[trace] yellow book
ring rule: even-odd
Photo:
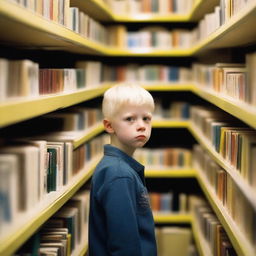
[[[67,256],[71,256],[71,234],[68,234],[67,237]]]
[[[159,250],[160,250],[159,255],[164,256],[187,256],[191,239],[191,230],[187,228],[175,227],[165,227],[160,230]]]

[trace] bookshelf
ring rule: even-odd
[[[205,12],[212,11],[214,7],[218,2],[217,0],[213,0],[206,2],[202,0],[196,0],[191,11],[187,14],[169,14],[164,15],[149,13],[143,13],[127,15],[121,15],[114,13],[108,5],[101,0],[89,0],[87,1],[71,0],[71,5],[77,6],[83,10],[88,10],[88,14],[102,21],[127,22],[143,22],[147,23],[154,22],[180,22],[197,21],[202,18]]]
[[[256,2],[252,1],[240,12],[208,37],[189,49],[177,49],[165,51],[159,50],[138,50],[114,49],[89,40],[63,26],[48,20],[10,1],[0,0],[0,22],[1,42],[28,49],[61,50],[74,53],[96,55],[112,57],[187,57],[196,56],[213,48],[244,46],[256,42],[256,28],[255,24]],[[65,108],[101,96],[110,85],[103,85],[96,89],[89,89],[65,94],[46,96],[33,99],[21,99],[0,104],[0,128],[51,112],[55,110]],[[21,224],[0,242],[0,255],[10,255],[20,246],[51,216],[89,179],[98,160],[98,158],[85,167],[84,172],[79,174],[73,182],[52,198],[49,204],[41,206],[23,220]],[[212,11],[219,1],[215,0],[208,1],[196,0],[193,8],[188,15],[172,15],[164,16],[149,14],[145,14],[138,16],[122,16],[114,14],[102,0],[71,0],[71,4],[78,6],[83,10],[99,20],[114,22],[139,22],[143,23],[160,22],[182,22],[197,21],[201,19],[205,13]],[[185,170],[152,170],[146,171],[146,177],[155,178],[196,178],[231,240],[234,247],[239,255],[253,256],[255,251],[235,224],[210,188],[207,182],[198,170],[191,169]],[[256,109],[223,97],[215,93],[203,90],[192,84],[164,84],[142,85],[151,92],[159,91],[173,92],[178,91],[189,91],[210,102],[256,129]],[[256,210],[255,193],[241,178],[237,172],[218,155],[195,127],[189,121],[171,120],[155,120],[152,128],[185,128],[189,130],[200,144],[207,150],[217,163],[226,170],[251,204]],[[201,234],[197,232],[198,228],[192,215],[154,215],[156,223],[191,223],[193,232],[200,255],[210,255],[209,249],[202,238]],[[103,124],[97,124],[84,134],[74,135],[73,146],[75,148],[103,131]],[[87,245],[81,249],[80,255],[84,254],[87,250]]]
[[[0,123],[0,127],[2,127],[44,114],[58,109],[65,108],[102,95],[113,83],[104,83],[99,88],[91,89],[87,89],[80,91],[58,95],[42,96],[40,98],[30,99],[21,99],[0,104],[0,112],[1,118]],[[244,103],[238,102],[234,100],[222,97],[216,93],[199,88],[194,84],[182,84],[168,83],[164,84],[160,83],[149,85],[141,84],[146,89],[152,92],[157,91],[164,91],[168,92],[177,91],[187,91],[192,92],[204,99],[210,102],[237,118],[241,120],[253,128],[256,128],[256,112],[255,108]],[[154,123],[155,127],[164,125],[169,127],[169,125],[164,119],[164,122],[158,121]],[[186,128],[187,123],[178,121],[175,125],[178,127],[182,127]],[[30,108],[32,104],[34,107]]]
[[[254,18],[256,10],[256,3],[252,1],[239,13],[233,17],[210,36],[198,43],[193,47],[186,49],[157,50],[153,49],[148,49],[130,50],[107,47],[103,45],[85,38],[65,27],[45,19],[40,16],[21,7],[16,4],[5,0],[0,0],[0,31],[2,35],[2,41],[9,43],[19,44],[21,46],[32,48],[39,48],[47,50],[63,50],[75,53],[85,53],[89,54],[110,56],[165,57],[187,57],[197,55],[202,51],[212,48],[243,45],[255,42],[255,36],[256,29],[254,25]],[[205,12],[205,10],[198,4],[200,10]],[[133,18],[133,22],[141,22]],[[98,8],[95,7],[95,12],[98,12]],[[93,6],[98,6],[97,4]]]
[[[105,87],[94,89],[88,89],[77,91],[76,92],[63,94],[46,96],[40,96],[39,98],[31,99],[22,99],[8,102],[4,103],[0,103],[0,114],[1,118],[0,123],[0,127],[2,127],[28,119],[42,115],[55,110],[65,108],[82,102],[96,97],[103,94],[102,93],[107,89]],[[33,108],[30,107],[33,106]]]
[[[206,180],[200,172],[199,170],[198,173],[198,180],[207,198],[215,212],[218,218],[224,227],[238,255],[255,255],[255,251],[248,241],[245,237],[245,236],[238,228],[236,224],[229,215],[226,210],[222,205],[216,195],[210,190],[210,186]]]
[[[15,226],[14,230],[9,230],[10,234],[5,237],[0,242],[0,255],[10,255],[16,251],[38,228],[68,201],[78,190],[91,176],[100,158],[101,157],[97,157],[89,163],[86,166],[74,179],[71,183],[55,194],[50,196],[52,197],[49,199],[47,198],[46,202],[42,202],[38,207],[27,214],[19,224]]]

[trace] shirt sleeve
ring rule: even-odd
[[[111,256],[129,256],[134,255],[138,256],[142,255],[137,221],[136,210],[136,190],[135,185],[132,178],[121,177],[114,180],[108,186],[104,191],[101,202],[103,206],[105,213],[107,229],[108,249]]]

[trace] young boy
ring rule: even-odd
[[[133,85],[118,85],[111,88],[105,92],[102,107],[104,118],[103,123],[106,131],[110,134],[111,144],[104,146],[104,156],[96,168],[92,180],[90,203],[89,230],[89,256],[157,256],[154,230],[154,223],[150,206],[144,178],[144,166],[137,162],[132,156],[136,149],[143,147],[145,143],[149,140],[151,133],[151,125],[152,113],[154,109],[154,101],[149,92],[139,86]]]

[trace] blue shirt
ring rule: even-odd
[[[144,166],[139,163],[134,159],[119,149],[110,145],[104,145],[104,157],[97,166],[92,178],[90,200],[89,229],[89,256],[156,256],[157,254],[153,217],[149,203],[148,194],[145,184],[144,175]]]

